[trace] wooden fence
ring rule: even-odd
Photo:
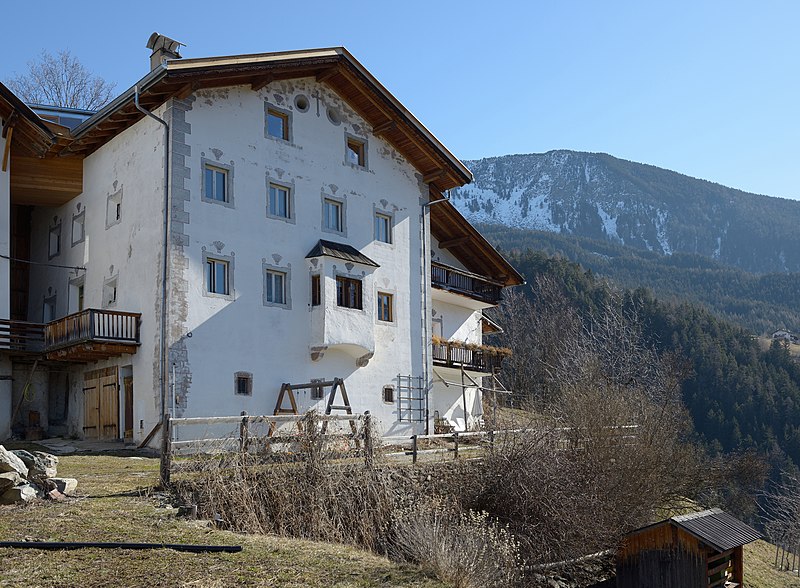
[[[274,450],[278,452],[285,451],[288,445],[303,440],[302,427],[307,415],[251,415],[244,412],[238,416],[166,418],[163,433],[166,437],[165,448],[161,456],[161,480],[168,484],[175,466],[175,459],[183,456],[214,455],[230,453],[255,454],[266,454]],[[372,442],[372,423],[371,416],[368,412],[363,414],[343,415],[315,415],[314,419],[322,425],[321,436],[327,441],[339,439],[344,442],[352,443],[368,464],[373,462],[375,449]],[[236,433],[213,437],[199,437],[180,440],[180,430],[200,426],[209,427],[218,432],[223,431],[226,425]],[[349,423],[348,432],[330,431],[331,423]],[[281,425],[293,425],[292,431],[280,430]]]

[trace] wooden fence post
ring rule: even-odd
[[[171,415],[168,413],[164,415],[162,430],[162,448],[160,464],[160,473],[161,483],[163,487],[168,487],[170,483],[172,459],[171,420]]]
[[[459,435],[458,431],[453,433],[454,451],[454,458],[456,459],[458,458],[459,444]]]
[[[242,420],[240,426],[240,433],[239,440],[240,452],[245,453],[248,451],[249,443],[249,419],[248,414],[245,410],[241,412]]]
[[[412,444],[412,463],[415,464],[417,463],[418,455],[418,439],[416,434],[411,436]]]
[[[364,441],[364,447],[365,463],[368,467],[372,467],[374,463],[374,451],[372,423],[372,417],[369,411],[365,411],[364,416],[364,425],[363,429]]]

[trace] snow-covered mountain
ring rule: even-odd
[[[606,239],[630,246],[670,254],[677,252],[697,253],[757,273],[800,271],[800,202],[748,193],[652,166],[623,160],[604,154],[560,150],[542,154],[510,155],[465,162],[476,177],[472,184],[452,192],[453,203],[473,222],[498,224]]]

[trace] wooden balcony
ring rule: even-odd
[[[0,320],[0,350],[7,350],[14,354],[41,355],[46,359],[51,360],[85,363],[121,355],[135,353],[140,344],[140,313],[134,313],[109,310],[87,309],[45,324]]]
[[[433,287],[463,295],[489,304],[496,305],[501,301],[503,284],[489,278],[454,267],[436,262],[431,262],[431,279]]]
[[[468,346],[462,342],[444,341],[433,340],[432,345],[432,357],[434,366],[447,367],[482,373],[493,373],[500,369],[503,359],[509,355],[510,351],[488,346]]]

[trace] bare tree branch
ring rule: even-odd
[[[62,50],[56,55],[44,50],[39,59],[28,62],[28,73],[7,80],[7,85],[25,102],[88,110],[97,110],[112,99],[115,85],[89,72],[69,50]]]

